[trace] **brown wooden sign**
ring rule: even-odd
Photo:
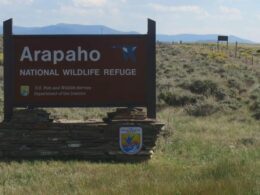
[[[91,37],[87,36],[67,37],[20,37],[14,37],[15,53],[15,97],[14,101],[15,105],[30,105],[34,106],[43,105],[64,105],[69,104],[81,106],[88,104],[97,105],[116,104],[120,103],[126,105],[130,104],[139,105],[145,105],[146,101],[146,97],[147,57],[147,46],[145,37],[130,37],[126,38],[122,37],[95,36]]]
[[[8,120],[11,118],[13,107],[105,107],[109,106],[118,107],[131,107],[140,106],[147,107],[148,111],[148,117],[155,118],[155,21],[148,20],[148,35],[12,35],[12,20],[4,21],[4,61],[5,95],[5,119]]]

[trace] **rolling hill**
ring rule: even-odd
[[[61,23],[59,24],[46,26],[40,27],[28,27],[14,26],[14,33],[17,34],[137,34],[137,32],[124,32],[113,29],[106,26],[100,25],[87,25],[71,24],[67,24]],[[0,34],[4,33],[1,27]]]
[[[61,23],[59,24],[54,25],[39,27],[28,27],[14,26],[14,33],[17,34],[140,34],[137,32],[132,31],[130,32],[125,32],[113,29],[109,27],[102,25],[89,25],[67,24]],[[190,43],[201,42],[216,42],[218,34],[207,34],[203,35],[189,34],[168,35],[162,34],[158,34],[157,37],[157,41],[164,42],[177,42],[181,41]],[[249,43],[253,43],[252,41],[235,36],[231,35],[230,36],[230,42]],[[2,34],[3,33],[2,26],[0,29],[0,34]]]

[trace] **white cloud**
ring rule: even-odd
[[[245,2],[249,1],[247,0],[219,0],[217,1],[221,4],[234,3],[239,3],[244,1]]]
[[[162,12],[166,12],[185,13],[191,13],[201,15],[207,15],[207,12],[202,8],[198,6],[194,5],[190,5],[174,6],[163,5],[161,4],[152,3],[148,5],[156,11]]]
[[[220,6],[219,8],[221,16],[224,17],[229,20],[240,20],[242,19],[242,15],[240,10],[236,8],[232,8],[224,6]]]
[[[34,0],[0,0],[0,5],[10,5],[25,4],[27,5],[33,3]]]
[[[84,7],[80,7],[64,5],[57,9],[53,9],[52,12],[55,14],[64,15],[65,13],[67,17],[71,17],[71,19],[75,19],[75,17],[78,18],[78,22],[77,20],[76,23],[83,21],[85,21],[81,23],[87,23],[93,20],[97,20],[100,18],[104,18],[106,15],[106,11],[101,7],[97,7],[89,9]],[[116,12],[116,11],[111,9],[110,12],[111,15],[112,12]],[[94,16],[96,17],[93,17]]]
[[[235,15],[241,15],[241,11],[239,9],[235,8],[231,8],[223,6],[220,6],[220,11],[225,14],[229,14],[232,15],[230,14]]]
[[[112,17],[112,16],[117,17],[121,14],[121,11],[120,6],[127,2],[126,0],[115,0],[111,1],[105,0],[72,0],[70,3],[66,4],[61,4],[59,8],[57,9],[53,9],[54,14],[55,13],[64,14],[72,16],[85,16],[94,17],[92,16],[99,17],[109,17],[107,16]]]
[[[104,6],[107,2],[107,0],[73,0],[74,5],[78,7],[99,7]]]
[[[66,15],[66,21],[71,23],[76,18],[78,18],[75,23],[80,23],[84,24],[91,23],[98,23],[102,24],[106,22],[104,21],[110,20],[115,22],[116,21],[120,18],[121,12],[120,8],[118,3],[109,2],[106,0],[74,0],[68,4],[63,4],[58,7],[59,8],[53,9],[52,8],[52,12],[54,15],[58,15],[61,17],[65,18]],[[121,2],[121,0],[117,0],[117,2]]]

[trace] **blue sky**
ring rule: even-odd
[[[255,41],[260,42],[260,0],[0,0],[0,19],[3,21],[9,18],[14,18],[14,25],[25,26],[42,26],[60,23],[87,24],[102,24],[123,31],[137,31],[142,33],[146,32],[147,17],[156,20],[157,24],[157,33],[166,34],[192,33],[199,34],[218,34],[235,35]]]

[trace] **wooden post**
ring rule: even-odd
[[[149,65],[148,70],[147,87],[148,93],[147,101],[148,99],[147,114],[148,118],[156,118],[156,44],[155,46],[156,40],[156,22],[150,19],[148,19],[148,67]]]
[[[3,22],[3,43],[4,63],[4,121],[7,122],[11,120],[13,113],[13,79],[12,77],[13,73],[12,68],[13,70],[13,59],[14,61],[13,54],[13,49],[12,30],[12,19]]]
[[[227,39],[227,49],[229,49],[229,41]]]
[[[238,45],[238,42],[236,40],[235,47],[235,58],[237,58]]]

